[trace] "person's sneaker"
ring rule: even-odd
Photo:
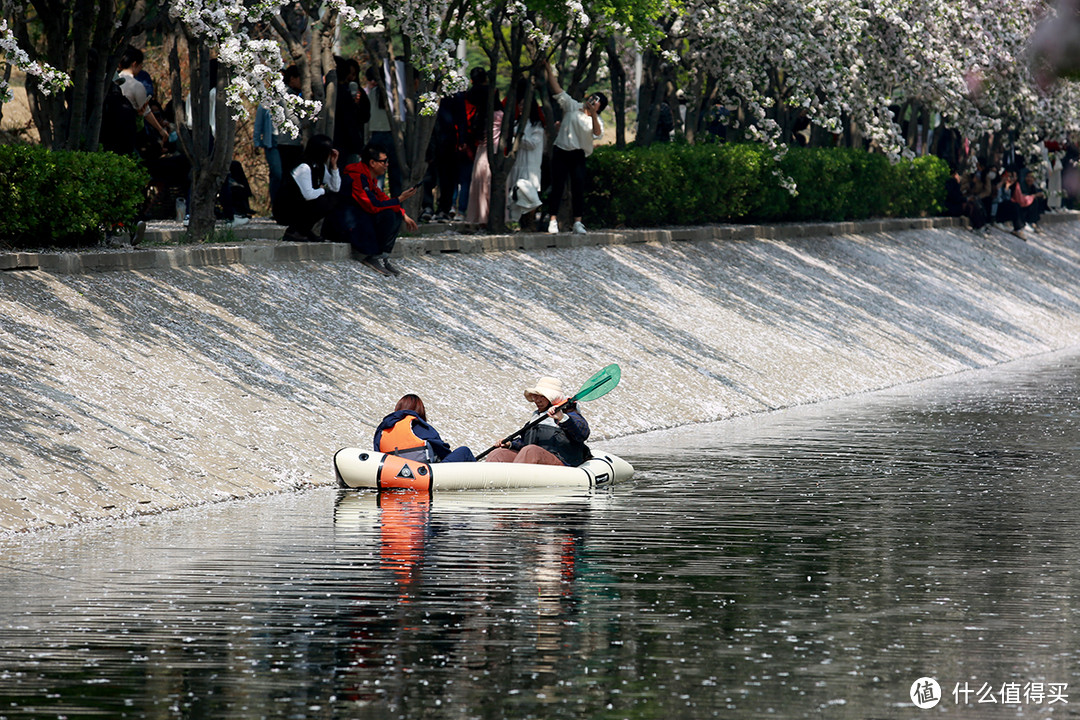
[[[572,232],[575,234],[586,234],[586,229],[581,221],[574,221]]]
[[[234,216],[231,221],[227,224],[232,227],[239,227],[248,224],[250,221],[250,219],[242,216]]]
[[[283,235],[282,240],[288,242],[302,242],[306,243],[311,241],[310,237],[305,233],[292,230],[287,230]]]
[[[420,218],[421,222],[427,223],[432,221],[433,215],[432,211],[426,207],[422,212]]]
[[[1012,230],[1011,234],[1025,242],[1027,241],[1027,239],[1021,230]]]
[[[557,234],[559,231],[557,218],[553,216],[550,218],[547,229],[547,234]]]
[[[446,213],[441,211],[436,213],[433,219],[434,222],[439,223],[444,223],[449,222],[449,215]]]
[[[382,266],[388,273],[396,276],[401,274],[397,268],[390,264],[388,258],[383,258],[381,262]]]
[[[361,264],[362,264],[372,269],[382,275],[390,275],[391,273],[382,266],[374,256],[367,256],[361,260]]]

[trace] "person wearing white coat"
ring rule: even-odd
[[[541,171],[545,140],[545,132],[542,113],[538,104],[534,101],[529,120],[519,144],[514,164],[507,183],[507,219],[516,223],[527,213],[533,212],[541,206],[539,195],[541,187]]]

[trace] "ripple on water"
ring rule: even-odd
[[[113,716],[608,717],[910,717],[910,683],[925,674],[939,678],[951,712],[955,683],[1078,683],[1078,522],[1077,361],[1054,359],[736,421],[622,439],[611,446],[640,470],[629,484],[594,493],[444,493],[433,497],[316,491],[218,505],[154,518],[6,539],[0,590],[0,717],[108,715]],[[999,716],[1068,713],[1045,704],[997,706]]]

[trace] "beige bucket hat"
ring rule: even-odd
[[[565,400],[561,383],[557,378],[549,377],[540,377],[533,387],[528,388],[524,391],[524,395],[527,400],[532,401],[535,396],[543,396],[553,404],[557,404],[557,401]]]

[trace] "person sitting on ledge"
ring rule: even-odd
[[[946,214],[952,217],[967,217],[972,231],[978,231],[986,225],[986,218],[982,203],[971,194],[971,187],[968,179],[962,178],[959,171],[956,167],[951,167],[950,176],[945,185],[946,194],[945,203]]]
[[[402,203],[417,193],[418,187],[410,187],[395,198],[388,196],[378,185],[378,179],[387,173],[389,157],[382,145],[370,143],[363,148],[361,162],[346,166],[345,171],[349,199],[342,203],[333,219],[334,231],[339,238],[350,243],[356,256],[360,257],[363,264],[383,275],[398,275],[401,273],[387,261],[403,225],[410,231],[417,230],[417,223],[405,213]]]
[[[546,416],[544,420],[510,443],[503,442],[487,456],[486,461],[540,464],[577,467],[592,456],[585,442],[589,438],[590,430],[587,422],[577,409],[577,403],[572,403],[565,407],[560,407],[566,400],[560,380],[552,377],[541,377],[534,386],[525,390],[524,397],[535,404],[536,409],[531,419]]]
[[[273,212],[274,219],[280,224],[288,224],[283,240],[295,242],[321,242],[322,238],[312,232],[316,223],[324,219],[337,203],[337,194],[341,187],[341,178],[337,165],[339,152],[332,146],[332,140],[328,135],[316,134],[309,140],[304,152],[304,161],[293,169],[284,179],[274,203]]]
[[[425,406],[421,398],[414,394],[406,394],[399,399],[393,412],[385,417],[376,429],[373,440],[374,450],[428,463],[435,462],[474,462],[475,458],[470,448],[463,446],[451,451],[449,444],[444,441],[435,428],[427,422]]]

